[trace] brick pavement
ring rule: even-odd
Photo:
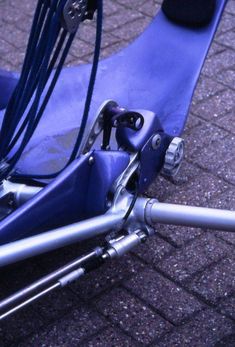
[[[235,234],[157,225],[158,234],[146,244],[120,260],[108,265],[69,287],[64,291],[53,294],[42,300],[38,304],[23,311],[0,326],[0,347],[11,346],[102,346],[207,346],[235,346],[235,254],[234,250]],[[235,209],[235,153],[234,148],[235,137],[234,115],[235,117],[235,0],[229,0],[224,15],[201,76],[194,98],[188,123],[184,135],[186,142],[186,160],[178,177],[171,183],[159,177],[145,193],[149,196],[156,196],[162,201]],[[150,21],[161,1],[145,0],[115,1],[105,0],[105,23],[102,56],[107,56],[125,46],[139,34]],[[35,1],[22,0],[16,4],[14,0],[0,0],[0,66],[7,69],[18,70],[21,65],[27,40],[27,34],[34,9]],[[78,248],[73,246],[61,251],[11,267],[7,272],[2,270],[0,292],[1,297],[61,264],[92,244],[92,241]],[[94,24],[86,24],[74,44],[67,61],[67,65],[90,61],[94,34]]]

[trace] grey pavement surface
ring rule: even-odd
[[[0,329],[0,347],[59,346],[159,346],[170,347],[174,346],[207,347],[235,346],[235,234],[157,225],[158,234],[144,245],[125,257],[94,272],[65,290],[49,296],[1,324]],[[202,73],[193,101],[188,123],[184,133],[186,144],[186,160],[177,178],[171,183],[159,177],[145,193],[163,201],[223,208],[235,209],[235,33],[235,0],[229,0],[221,23]],[[125,46],[144,30],[160,5],[161,1],[145,0],[114,1],[105,0],[105,21],[102,56],[107,56]],[[0,67],[12,70],[20,70],[27,41],[27,37],[36,1],[21,0],[16,2],[12,0],[0,0]],[[0,274],[0,297],[10,293],[58,266],[91,246],[92,242],[75,246],[13,266]],[[84,26],[74,44],[67,61],[67,66],[90,61],[94,34],[94,22]]]

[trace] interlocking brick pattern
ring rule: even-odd
[[[104,267],[66,289],[49,296],[6,321],[0,327],[0,347],[11,346],[23,347],[36,346],[119,346],[197,346],[235,346],[235,254],[234,250],[235,234],[157,225],[158,234],[144,246],[138,248],[131,254]],[[224,13],[222,21],[211,48],[194,97],[188,123],[184,135],[186,142],[186,160],[176,180],[170,183],[159,177],[145,193],[149,196],[156,196],[162,201],[235,209],[235,77],[235,0],[229,0]],[[160,5],[161,0],[119,0],[115,1],[105,0],[105,21],[102,56],[107,56],[125,46],[137,36],[147,25]],[[0,0],[0,66],[5,69],[19,70],[24,56],[30,24],[35,6],[36,0]],[[73,246],[61,251],[13,266],[1,272],[0,297],[21,287],[30,281],[55,268],[90,246],[93,242],[79,246]],[[73,46],[66,65],[72,65],[91,61],[92,44],[94,37],[94,23],[84,25]]]

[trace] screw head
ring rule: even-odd
[[[152,147],[154,150],[158,149],[159,145],[160,147],[161,142],[161,138],[160,134],[157,134],[153,136],[152,141]]]
[[[89,159],[89,165],[93,165],[94,161],[94,157],[91,156]]]

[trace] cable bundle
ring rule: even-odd
[[[20,158],[24,150],[34,133],[40,121],[57,82],[77,30],[69,30],[62,19],[64,18],[64,9],[68,4],[68,0],[39,0],[37,6],[30,35],[25,57],[20,78],[7,107],[3,120],[0,136],[0,181],[9,176]],[[102,23],[102,0],[97,0],[97,22],[96,41],[93,62],[81,126],[75,145],[68,163],[75,159],[86,127],[99,59],[101,41]],[[17,175],[17,177],[46,178],[54,178],[59,172],[49,175]],[[79,0],[78,4],[82,2]]]

